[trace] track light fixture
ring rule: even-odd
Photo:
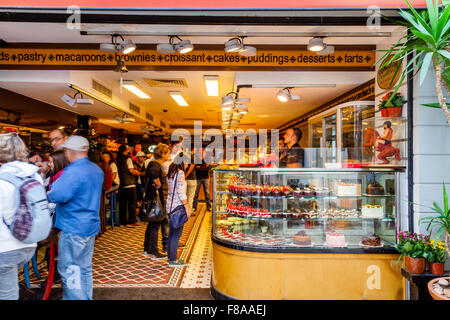
[[[135,120],[134,118],[130,118],[125,112],[121,117],[117,115],[114,116],[114,119],[118,122],[122,124],[126,122],[134,122]]]
[[[125,73],[129,71],[128,70],[126,67],[125,62],[123,56],[121,56],[119,60],[118,60],[114,69],[115,72]]]
[[[190,40],[183,40],[178,36],[170,36],[169,41],[169,43],[158,44],[157,47],[157,51],[162,54],[171,54],[175,52],[177,52],[181,54],[184,54],[190,52],[194,49],[194,47],[191,43]],[[180,42],[174,43],[174,39],[180,40],[178,41]]]
[[[64,94],[61,98],[62,102],[63,101],[71,107],[76,108],[77,106],[77,104],[87,104],[91,105],[95,103],[94,102],[92,99],[88,98],[84,98],[82,93],[78,91],[73,97],[69,96],[68,94]],[[78,95],[80,95],[80,98],[77,98]]]
[[[312,51],[319,55],[323,55],[330,54],[334,53],[334,46],[330,45],[327,45],[327,44],[323,42],[323,37],[315,37],[311,39],[310,39],[309,43],[307,47],[309,51]]]
[[[237,98],[237,95],[239,95],[235,92],[228,92],[226,96],[222,97],[222,102],[221,104],[222,108],[227,107],[231,107],[234,103]]]
[[[278,100],[282,102],[286,102],[290,100],[299,100],[302,98],[298,95],[292,95],[290,91],[291,88],[284,88],[278,92],[277,95]]]
[[[257,51],[255,47],[249,46],[245,46],[244,43],[244,37],[240,37],[240,38],[236,37],[229,40],[225,43],[225,47],[224,51],[228,53],[234,52],[238,52],[241,56],[255,56]]]
[[[115,34],[111,35],[112,39],[111,38],[111,43],[104,43],[100,44],[100,50],[107,52],[115,53],[119,52],[123,54],[127,54],[130,53],[136,49],[136,44],[134,44],[132,40],[126,40],[119,34]],[[118,38],[121,38],[122,42],[120,43],[118,42]]]

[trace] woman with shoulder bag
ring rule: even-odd
[[[177,251],[184,224],[187,221],[191,214],[187,199],[186,192],[187,184],[185,179],[185,175],[183,170],[184,164],[179,161],[175,161],[170,165],[167,178],[169,190],[166,209],[169,215],[170,225],[170,229],[168,239],[168,263],[169,267],[175,267],[184,266],[187,264],[182,260],[177,258]]]
[[[159,196],[160,203],[164,210],[166,203],[162,185],[167,181],[164,181],[164,173],[161,165],[170,158],[170,149],[164,145],[162,145],[155,148],[154,153],[155,160],[149,163],[146,170],[146,184],[144,190],[143,202],[141,206],[141,211],[146,205],[145,203],[154,199]],[[157,244],[158,242],[158,231],[161,225],[167,219],[167,215],[160,220],[156,221],[149,221],[146,229],[144,243],[144,251],[143,256],[145,257],[150,256],[152,260],[160,260],[165,259],[166,255],[159,252]],[[163,240],[163,247],[165,245]]]

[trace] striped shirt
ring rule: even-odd
[[[167,200],[166,205],[167,212],[169,213],[175,209],[178,205],[183,205],[182,201],[187,200],[186,191],[187,186],[184,172],[180,169],[176,175],[171,179],[167,178],[168,182],[168,189],[169,191]],[[175,179],[177,177],[176,189],[174,191]],[[173,197],[173,204],[171,206],[172,199]]]

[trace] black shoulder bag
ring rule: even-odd
[[[151,199],[146,199],[146,195],[148,183],[152,179],[148,178],[146,182],[144,191],[143,200],[139,212],[138,216],[141,222],[158,222],[162,220],[167,216],[167,212],[166,212],[164,207],[161,203],[160,197],[158,189],[156,189],[156,196]]]

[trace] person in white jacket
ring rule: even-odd
[[[5,181],[0,179],[0,300],[17,300],[19,297],[18,274],[18,269],[31,259],[36,249],[36,243],[30,244],[25,244],[14,238],[10,231],[4,222],[10,223],[14,217],[16,210],[16,204],[15,189],[13,185]],[[28,153],[25,145],[21,138],[15,133],[9,133],[7,134],[0,134],[0,173],[6,172],[21,177],[31,176],[42,184],[43,182],[38,172],[38,168],[34,165],[27,163],[28,157]]]

